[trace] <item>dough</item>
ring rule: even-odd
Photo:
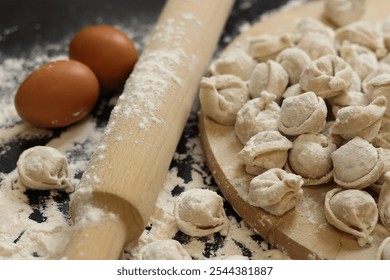
[[[310,17],[307,17],[300,20],[297,25],[296,30],[299,36],[299,38],[302,38],[307,35],[311,33],[317,33],[326,36],[329,40],[334,41],[335,35],[335,31],[331,28],[325,25],[325,24],[318,20]]]
[[[261,131],[278,130],[278,122],[280,114],[280,109],[279,105],[275,102],[276,96],[265,91],[260,94],[260,97],[250,100],[242,106],[242,108],[238,111],[236,120],[235,125],[235,133],[238,138],[242,144],[246,144],[246,143],[252,136]]]
[[[382,148],[390,151],[390,132],[382,132],[380,131],[377,136],[373,139],[372,143],[375,147],[380,148]],[[390,158],[389,159],[390,161]]]
[[[256,207],[260,207],[271,214],[279,216],[282,215],[296,206],[303,197],[303,191],[301,187],[303,186],[303,181],[301,177],[292,173],[288,173],[282,169],[278,168],[274,168],[268,170],[252,179],[250,183],[248,198],[248,203]]]
[[[360,20],[363,15],[365,11],[365,0],[325,0],[324,11],[324,17],[328,19],[337,26],[343,26],[352,23],[352,22]]]
[[[379,216],[382,223],[385,228],[390,232],[390,171],[388,171],[383,175],[384,182],[381,187],[381,188],[378,200],[378,204]]]
[[[337,147],[332,141],[331,139],[321,134],[302,134],[295,139],[289,154],[288,162],[292,172],[299,175],[303,178],[305,185],[317,185],[329,182],[333,177],[333,164],[331,158],[331,153],[335,151]]]
[[[289,75],[289,80],[290,84],[295,84],[299,82],[301,74],[304,70],[311,62],[309,55],[304,51],[298,48],[286,48],[278,54],[275,60],[282,65]]]
[[[384,115],[382,119],[382,123],[381,132],[390,132],[390,73],[384,73],[372,78],[368,81],[366,85],[366,89],[368,100],[374,100],[380,97],[387,99],[387,104]]]
[[[384,38],[382,32],[375,25],[368,22],[362,21],[358,21],[338,29],[335,36],[336,42],[341,45],[346,41],[363,46],[371,50],[375,53],[378,58],[382,58],[387,55],[387,50],[384,43]]]
[[[227,74],[234,75],[245,81],[249,80],[251,73],[256,65],[258,63],[242,49],[236,49],[223,55],[218,59],[211,64],[210,69],[211,75],[218,75]]]
[[[306,133],[311,133],[315,134],[320,132],[324,127],[326,122],[327,108],[324,100],[313,92],[307,92],[302,94],[284,99],[282,104],[280,113],[279,130],[287,135],[298,135]]]
[[[278,63],[272,60],[268,60],[267,62],[260,63],[256,65],[250,77],[249,84],[249,91],[252,98],[260,97],[261,92],[265,90],[271,93],[276,95],[276,102],[279,102],[286,88],[289,81],[289,77],[288,74],[282,66]]]
[[[369,49],[363,46],[357,44],[353,44],[346,42],[341,46],[339,50],[340,54],[340,57],[346,61],[358,75],[362,81],[371,73],[378,68],[379,63],[377,58],[375,54]]]
[[[385,62],[381,62],[378,64],[378,68],[374,71],[372,72],[363,80],[362,85],[363,92],[368,94],[372,93],[373,89],[369,84],[373,79],[383,74],[390,74],[390,64]]]
[[[227,234],[229,223],[223,207],[223,199],[215,192],[205,189],[189,189],[191,190],[184,191],[177,199],[175,203],[174,214],[178,227],[184,233],[191,236],[206,236],[213,233],[220,232],[221,235],[226,236]]]
[[[70,192],[75,191],[70,181],[68,174],[68,162],[66,157],[56,149],[48,146],[35,146],[24,151],[20,156],[17,163],[17,168],[19,175],[20,182],[28,188],[42,190],[50,190],[54,189],[63,190]]]
[[[385,97],[379,96],[372,101],[369,105],[365,106],[348,106],[343,108],[338,111],[336,116],[336,120],[332,128],[332,133],[336,135],[340,135],[343,139],[349,140],[357,136],[358,136],[370,142],[376,137],[380,129],[382,119],[385,114],[387,106],[387,101]]]
[[[384,175],[388,172],[390,172],[390,150],[385,148],[378,148],[380,149],[383,163],[383,168],[382,173],[378,180],[374,183],[369,186],[369,187],[377,193],[379,194],[383,185],[387,180],[386,176]]]
[[[367,95],[359,91],[349,91],[345,93],[344,93],[332,98],[327,99],[328,102],[331,106],[331,110],[334,117],[336,118],[337,114],[338,111],[342,108],[350,106],[367,106],[369,103],[367,97]]]
[[[334,168],[334,181],[342,187],[346,188],[361,189],[369,186],[379,179],[382,174],[384,164],[382,158],[382,153],[380,149],[377,149],[371,144],[365,140],[359,137],[355,137],[332,153],[331,156]]]
[[[296,96],[301,94],[305,92],[305,91],[302,90],[299,84],[295,84],[287,88],[283,94],[283,97],[284,99],[291,96]]]
[[[233,125],[236,120],[237,113],[240,109],[249,99],[249,92],[245,83],[239,78],[233,75],[219,75],[215,76],[201,78],[199,95],[200,99],[200,102],[202,106],[203,112],[205,114],[217,122],[226,125]]]
[[[271,59],[275,59],[278,54],[285,49],[294,46],[294,37],[290,34],[280,35],[282,36],[276,35],[263,34],[255,37],[249,38],[248,43],[248,52],[250,56],[251,56],[259,62],[265,62]]]
[[[320,33],[309,33],[303,37],[297,45],[298,48],[306,52],[312,60],[315,60],[323,56],[328,55],[337,55],[337,52],[333,41],[332,41],[326,36]]]
[[[341,58],[335,55],[326,55],[314,61],[306,68],[305,68],[300,77],[299,83],[302,89],[306,91],[313,91],[319,96],[325,99],[328,98],[333,97],[346,92],[350,90],[354,80],[359,79],[359,86],[358,91],[360,88],[360,80],[349,64],[347,63]]]
[[[140,253],[139,259],[142,260],[192,260],[191,256],[187,253],[179,242],[175,240],[157,240],[147,244],[140,249]]]
[[[373,239],[371,235],[378,221],[378,211],[376,203],[372,196],[367,192],[360,190],[344,190],[341,188],[335,188],[327,192],[325,199],[325,216],[328,222],[340,230],[353,235],[356,236],[359,246],[363,247],[368,244],[371,244]]]
[[[252,137],[251,137],[242,150],[238,153],[237,157],[245,164],[247,172],[252,175],[257,175],[271,168],[282,168],[286,163],[288,155],[288,151],[292,146],[291,142],[277,131],[264,131],[258,133]]]
[[[371,101],[378,96],[385,96],[388,100],[390,97],[390,73],[383,73],[370,79],[365,85],[366,93],[370,101]]]

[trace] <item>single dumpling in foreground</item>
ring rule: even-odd
[[[71,193],[74,189],[70,181],[68,173],[68,162],[66,157],[61,152],[54,148],[47,146],[35,146],[24,151],[20,156],[17,163],[17,168],[19,175],[20,182],[28,188],[42,190],[50,190],[55,189],[60,190],[64,190]]]
[[[300,176],[291,173],[287,173],[285,170],[278,168],[273,168],[253,178],[250,183],[248,198],[248,203],[256,207],[259,207],[272,214],[278,216],[282,215],[296,206],[303,197],[303,192],[302,187],[304,182]]]
[[[216,192],[205,189],[189,189],[191,190],[184,191],[177,199],[175,203],[174,213],[177,224],[180,230],[184,233],[191,236],[205,236],[213,233],[220,232],[221,235],[227,235],[229,223],[223,207],[223,199]]]
[[[329,182],[333,177],[333,164],[331,158],[331,153],[337,149],[337,146],[333,143],[331,138],[329,138],[322,134],[302,134],[295,139],[293,143],[293,147],[290,149],[288,161],[289,167],[293,173],[300,175],[303,179],[306,185],[317,185]]]
[[[359,137],[355,137],[332,153],[331,156],[334,168],[334,179],[336,183],[345,188],[352,189],[361,189],[369,186],[378,180],[382,174],[384,164],[383,162],[381,149],[377,149],[367,141]]]
[[[353,235],[356,236],[359,246],[363,247],[368,244],[371,244],[373,240],[371,234],[377,224],[378,218],[378,211],[376,203],[372,196],[368,192],[360,190],[345,190],[341,188],[335,188],[327,192],[325,199],[325,216],[328,222],[340,230]]]

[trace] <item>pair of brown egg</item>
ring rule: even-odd
[[[93,108],[98,100],[100,89],[115,90],[123,86],[127,78],[131,73],[138,58],[137,51],[133,42],[125,33],[113,27],[106,25],[96,25],[87,27],[76,34],[71,41],[69,47],[69,60],[61,60],[45,64],[27,76],[20,86],[15,96],[15,108],[21,118],[32,125],[45,128],[53,128],[67,126],[77,122],[87,116]]]

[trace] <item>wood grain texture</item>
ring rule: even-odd
[[[164,181],[175,150],[191,110],[200,79],[204,74],[218,41],[233,4],[233,0],[198,1],[194,0],[168,0],[136,66],[135,70],[150,71],[150,83],[162,81],[157,78],[153,79],[156,71],[158,57],[150,61],[150,54],[154,55],[162,52],[167,55],[172,49],[181,51],[180,63],[173,68],[168,66],[172,61],[167,61],[166,69],[157,70],[163,73],[168,73],[172,80],[167,79],[162,90],[156,85],[160,95],[154,104],[153,117],[156,121],[146,129],[139,124],[145,119],[150,119],[150,110],[142,110],[129,118],[119,115],[112,114],[108,126],[112,128],[106,131],[103,141],[104,156],[98,152],[94,153],[89,165],[80,182],[81,190],[76,191],[72,198],[71,213],[76,222],[75,231],[66,250],[65,257],[69,259],[115,259],[119,257],[125,243],[137,239],[144,229],[154,209],[156,200]],[[117,218],[101,220],[88,226],[78,225],[77,222],[85,212],[84,206],[90,204],[108,213],[113,213]],[[127,84],[120,100],[121,107],[137,108],[138,98],[128,98],[133,92],[126,90]],[[139,108],[145,108],[145,104],[140,104]]]
[[[240,195],[244,195],[252,177],[245,172],[244,167],[238,160],[236,155],[243,147],[236,137],[234,131],[234,127],[221,125],[200,114],[200,128],[202,145],[207,162],[222,193],[244,220],[268,241],[294,259],[375,259],[376,252],[383,239],[389,234],[381,224],[377,225],[373,233],[374,239],[372,245],[363,248],[359,247],[354,236],[341,232],[326,222],[324,211],[324,203],[325,193],[332,188],[332,184],[309,187],[304,187],[304,200],[294,209],[279,217],[271,215],[259,208],[253,207],[245,202]],[[295,23],[302,17],[313,17],[322,20],[326,23],[322,17],[323,1],[316,1],[299,6],[287,11],[277,13],[255,24],[249,29],[238,37],[226,48],[225,52],[241,44],[247,37],[262,34],[282,34],[295,28]],[[367,0],[367,8],[363,19],[374,21],[388,17],[390,7],[387,0]]]

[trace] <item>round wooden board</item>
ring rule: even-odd
[[[324,201],[325,193],[332,188],[332,184],[312,187],[304,187],[304,200],[292,210],[279,217],[271,215],[259,208],[254,207],[246,203],[242,198],[245,194],[252,177],[245,172],[244,167],[235,156],[243,147],[236,137],[234,131],[234,127],[221,125],[200,114],[200,126],[202,146],[209,167],[222,193],[244,220],[269,242],[287,254],[293,259],[347,259],[351,260],[364,259],[374,259],[378,248],[383,239],[389,234],[381,224],[377,225],[373,233],[374,240],[372,244],[363,248],[359,247],[354,236],[342,232],[327,223],[324,214]],[[265,19],[255,24],[249,29],[238,37],[226,48],[225,52],[239,44],[249,37],[261,34],[280,34],[293,30],[299,18],[311,17],[323,20],[322,16],[323,6],[323,1],[314,1],[283,12],[276,13]],[[390,3],[386,0],[371,0],[366,2],[366,12],[363,19],[374,21],[386,18],[390,13]]]

